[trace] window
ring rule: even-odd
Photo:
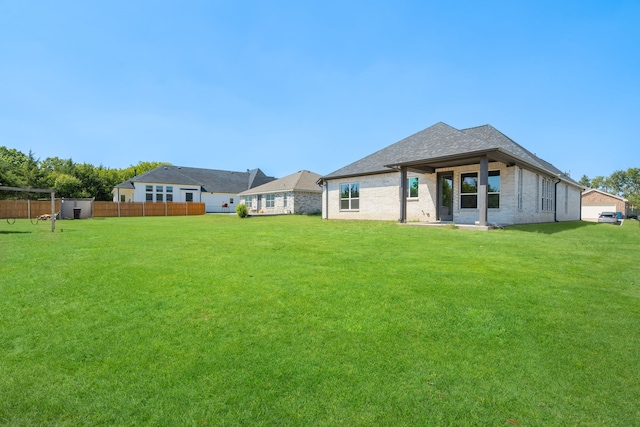
[[[546,178],[542,178],[541,199],[541,211],[553,211],[554,207],[554,184],[552,180]]]
[[[185,198],[186,202],[193,202],[193,193],[189,192],[188,191],[185,195]]]
[[[161,185],[157,185],[156,188],[156,192],[161,193],[163,192],[163,186]]]
[[[151,193],[146,193],[146,199],[144,199],[148,202],[152,202],[153,200],[153,194]]]
[[[340,210],[359,210],[359,183],[348,183],[346,184],[341,184],[340,201]]]
[[[407,178],[407,197],[410,198],[417,198],[418,196],[419,181],[417,177]]]
[[[173,187],[171,186],[166,186],[166,193],[172,193],[173,191]]]
[[[234,202],[234,198],[230,198],[229,204],[233,204]]]
[[[518,172],[518,197],[517,202],[519,212],[520,211],[522,211],[523,207],[523,169],[519,167]]]
[[[474,209],[478,207],[478,173],[465,173],[461,175],[461,208],[465,209]],[[487,190],[488,194],[488,208],[496,209],[500,207],[500,171],[489,171],[488,174]]]
[[[146,192],[153,192],[153,186],[151,185],[146,185]]]
[[[286,207],[287,207],[287,195],[288,194],[284,193],[283,198],[283,206]]]
[[[496,209],[500,207],[500,171],[488,171],[488,208]]]
[[[540,176],[538,175],[536,175],[536,200],[539,200],[540,194]],[[539,207],[540,205],[536,202],[535,204],[536,208],[536,212],[539,212]]]
[[[169,193],[167,194],[166,195],[166,201],[168,202],[172,202],[173,200],[173,194]]]
[[[157,193],[156,196],[156,202],[162,202],[163,200],[163,194],[161,193]]]
[[[569,185],[565,184],[565,189],[564,194],[565,192],[564,208],[565,214],[568,214],[568,200],[569,196],[568,191],[568,186]]]
[[[466,173],[461,175],[461,200],[460,204],[461,208],[477,208],[477,202],[478,180],[477,173]]]
[[[245,205],[250,208],[251,206],[252,208],[252,196],[245,196]]]
[[[275,205],[275,195],[273,194],[267,194],[266,197],[266,207],[269,208],[273,208]]]

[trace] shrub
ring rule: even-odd
[[[246,205],[244,204],[240,204],[236,206],[235,210],[237,214],[240,218],[244,218],[248,216],[248,209]]]

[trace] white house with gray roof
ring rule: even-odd
[[[581,192],[585,189],[553,165],[541,159],[489,125],[459,130],[441,122],[322,177],[319,182],[322,186],[322,211],[324,219],[349,219],[396,220],[402,222],[448,222],[486,226],[492,224],[505,225],[579,220]]]
[[[239,200],[239,193],[274,180],[276,178],[267,176],[259,169],[249,170],[242,172],[175,166],[161,166],[142,174],[134,177],[116,186],[112,191],[114,201],[127,202],[200,202],[205,203],[205,209],[207,213],[220,212],[233,212]]]
[[[322,190],[318,183],[322,175],[306,170],[300,171],[240,193],[240,203],[246,204],[250,213],[277,214],[313,214],[321,212],[322,206]]]

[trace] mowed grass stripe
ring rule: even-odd
[[[577,223],[521,226],[489,232],[407,226],[382,222],[323,221],[318,217],[294,216],[239,219],[233,216],[208,215],[193,217],[131,218],[58,222],[55,234],[45,225],[21,221],[0,227],[0,258],[3,278],[0,285],[0,423],[12,425],[74,424],[229,425],[501,425],[512,419],[524,425],[631,425],[638,421],[640,325],[638,262],[640,231],[637,222],[626,221],[623,227]]]

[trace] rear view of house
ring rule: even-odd
[[[240,203],[246,204],[250,213],[281,214],[315,214],[321,211],[322,196],[320,187],[317,182],[320,178],[319,174],[304,169],[298,172],[253,188],[240,193]]]
[[[238,203],[239,193],[274,180],[275,178],[266,176],[259,168],[242,172],[174,166],[161,166],[142,174],[134,177],[118,185],[112,190],[114,201],[127,202],[200,202],[205,203],[205,210],[210,213],[232,211]]]
[[[459,130],[443,123],[438,123],[432,126],[320,178],[323,189],[322,211],[324,219],[359,219],[434,222],[453,222],[461,224],[501,225],[580,220],[580,198],[583,187],[551,164],[541,159],[489,125]]]

